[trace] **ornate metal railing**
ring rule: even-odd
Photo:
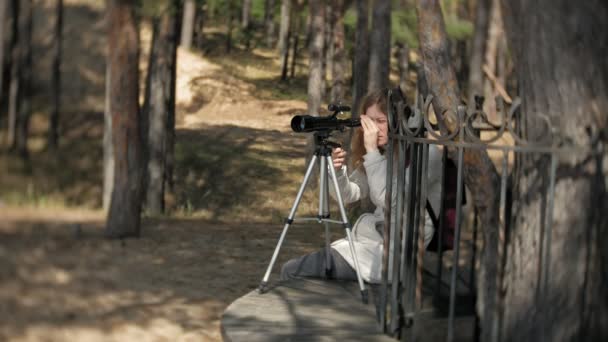
[[[386,153],[388,160],[387,170],[386,215],[384,232],[385,248],[383,281],[380,289],[379,318],[384,331],[394,337],[415,341],[417,324],[430,317],[447,319],[444,336],[447,341],[455,340],[455,319],[459,314],[475,318],[474,305],[466,305],[468,300],[460,301],[459,307],[466,306],[469,310],[457,310],[457,296],[475,302],[475,263],[477,256],[477,225],[473,223],[470,230],[473,237],[468,243],[471,255],[468,266],[460,267],[462,246],[461,235],[464,223],[462,198],[465,192],[463,164],[465,149],[478,149],[486,151],[496,150],[493,161],[500,176],[500,218],[499,235],[503,242],[499,244],[499,256],[504,256],[503,247],[507,218],[507,199],[509,174],[517,168],[522,157],[526,154],[542,154],[550,157],[549,180],[546,211],[546,226],[542,234],[542,244],[540,288],[545,294],[549,277],[549,271],[553,201],[558,154],[571,153],[568,149],[558,146],[549,121],[546,117],[538,117],[545,127],[536,139],[526,139],[523,133],[520,115],[520,101],[516,98],[508,108],[499,104],[500,123],[491,123],[478,102],[475,110],[468,111],[465,107],[458,107],[451,117],[456,121],[451,130],[439,130],[431,108],[432,97],[418,96],[414,105],[407,105],[394,91],[389,91],[389,134],[390,140]],[[455,162],[457,175],[454,241],[449,282],[444,281],[443,265],[445,251],[443,245],[446,186],[441,187],[439,222],[435,233],[438,240],[437,249],[429,252],[436,253],[435,270],[429,270],[425,263],[424,229],[427,213],[429,150],[430,146],[442,150],[443,166],[450,158]],[[461,324],[470,324],[470,339],[475,339],[478,323],[477,319],[471,319]],[[462,270],[468,268],[470,277],[464,281]],[[446,175],[444,166],[440,182],[445,185]],[[498,328],[500,315],[495,314],[493,318]],[[464,285],[464,290],[456,291],[459,283]],[[447,310],[442,310],[442,302],[447,304]]]

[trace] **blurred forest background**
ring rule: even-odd
[[[338,101],[352,106],[355,117],[362,97],[369,89],[399,85],[412,102],[424,68],[418,23],[422,14],[444,21],[443,59],[453,66],[461,102],[472,106],[475,93],[486,97],[484,111],[497,123],[496,97],[509,104],[519,91],[512,51],[508,46],[499,0],[451,0],[431,1],[397,0],[137,0],[0,0],[0,340],[221,340],[219,317],[230,302],[257,286],[303,175],[308,137],[291,132],[289,122],[294,114],[326,115],[326,104]],[[320,228],[294,229],[278,264],[289,258],[318,248],[324,241]],[[315,212],[315,193],[311,188],[305,195],[299,212]],[[431,12],[420,11],[421,3],[438,3]],[[348,133],[339,138],[348,144]]]

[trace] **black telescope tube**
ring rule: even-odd
[[[294,132],[307,132],[320,131],[339,130],[346,127],[356,127],[361,125],[360,120],[358,119],[338,119],[332,116],[324,117],[316,117],[308,115],[295,115],[291,121],[291,127]]]

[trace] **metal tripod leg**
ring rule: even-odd
[[[350,250],[354,260],[357,277],[362,297],[363,303],[368,304],[368,291],[365,286],[362,279],[360,271],[359,263],[351,233],[351,229],[345,210],[344,205],[339,186],[336,174],[331,157],[329,155],[325,157],[327,160],[329,165],[333,165],[329,168],[330,174],[332,179],[338,203],[343,224],[345,228],[347,237],[349,244]]]
[[[313,169],[317,159],[317,155],[313,155],[308,167],[306,173],[288,217],[286,220],[285,225],[281,234],[279,240],[275,249],[269,265],[265,274],[262,281],[259,286],[259,292],[262,293],[266,292],[267,288],[268,280],[285,237],[289,227],[293,221],[295,214],[300,202],[303,195],[304,190],[310,178]]]
[[[319,206],[318,219],[320,224],[323,219],[329,218],[328,195],[328,189],[327,176],[328,170],[327,161],[324,157],[320,157],[320,173],[319,196]],[[325,228],[325,234],[326,246],[325,255],[326,259],[325,268],[325,274],[326,278],[330,278],[331,274],[331,255],[329,222],[323,220]]]

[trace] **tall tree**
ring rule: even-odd
[[[608,65],[605,60],[608,53],[608,4],[601,0],[575,2],[564,0],[523,0],[505,1],[502,4],[522,102],[524,132],[532,139],[546,131],[539,116],[546,115],[554,128],[553,145],[576,149],[576,152],[556,155],[557,170],[553,197],[545,196],[548,184],[546,180],[552,163],[545,157],[532,157],[522,163],[523,172],[513,226],[507,239],[508,259],[505,272],[505,307],[502,341],[604,341],[608,336],[608,223],[606,213],[608,209],[607,184],[608,178],[606,150],[608,143]],[[552,229],[543,209],[551,199],[554,204]],[[550,232],[550,250],[546,243],[541,243],[541,232]],[[550,268],[543,270],[538,266],[548,262]],[[538,275],[548,271],[546,280]]]
[[[370,37],[369,78],[368,90],[380,89],[389,86],[390,59],[391,41],[391,0],[374,0],[372,20],[372,29]]]
[[[0,107],[2,104],[4,76],[4,69],[5,41],[4,36],[5,38],[5,32],[7,13],[8,9],[9,1],[1,1],[0,4]]]
[[[355,49],[353,67],[352,73],[353,77],[353,98],[352,113],[354,117],[358,117],[359,106],[368,89],[369,52],[368,46],[369,42],[368,24],[369,10],[369,0],[356,0],[357,20],[355,38]]]
[[[318,115],[321,104],[323,83],[322,66],[324,39],[325,17],[325,6],[323,2],[319,0],[310,0],[309,5],[311,21],[311,39],[309,47],[309,65],[308,96],[308,111],[309,115]]]
[[[500,0],[492,0],[490,16],[490,22],[488,31],[485,55],[483,68],[495,79],[497,72],[497,60],[500,53],[499,49],[500,43],[504,38],[504,34],[502,20],[502,16],[500,8]],[[486,99],[485,106],[485,110],[492,122],[498,122],[496,102],[495,98],[497,94],[496,87],[492,82],[486,81],[484,84],[484,95]]]
[[[48,146],[52,149],[56,149],[58,145],[59,135],[59,116],[61,92],[61,62],[62,40],[63,16],[63,0],[56,0],[55,17],[55,32],[53,44],[53,78],[53,106],[50,118],[50,125],[48,135]]]
[[[12,53],[11,78],[9,93],[9,140],[11,144],[11,149],[17,151],[22,158],[26,159],[28,156],[27,144],[29,132],[29,124],[31,108],[31,78],[32,74],[31,67],[32,56],[31,51],[32,21],[32,15],[33,9],[31,0],[25,0],[14,3],[15,29]]]
[[[146,207],[149,214],[158,215],[164,212],[164,190],[166,174],[166,145],[169,114],[175,111],[175,85],[177,34],[177,20],[176,15],[180,0],[163,0],[158,17],[154,18],[152,47],[149,60],[148,73],[149,80],[144,103],[144,110],[142,114],[146,119],[147,125],[144,135],[144,140],[146,144],[147,167],[146,188]]]
[[[249,29],[251,17],[252,1],[253,0],[243,0],[242,4],[242,8],[241,25],[242,29],[245,30]]]
[[[288,42],[289,40],[288,35],[290,31],[290,18],[291,14],[292,0],[281,0],[281,14],[280,21],[279,38],[277,44],[277,49],[282,57],[288,48]]]
[[[103,146],[103,179],[102,202],[103,210],[107,212],[109,210],[111,199],[114,182],[114,160],[112,136],[112,116],[110,106],[112,96],[110,77],[110,59],[109,56],[106,60],[105,87],[104,121]],[[106,21],[109,27],[109,20]]]
[[[299,38],[300,26],[301,20],[297,14],[293,16],[292,24],[293,28],[292,29],[293,34],[292,55],[291,64],[290,77],[293,78],[295,77],[295,72],[296,64],[298,53]],[[295,6],[294,13],[299,13],[299,9],[302,7],[296,2]]]
[[[486,43],[488,32],[488,25],[490,13],[490,7],[492,0],[476,0],[475,25],[473,39],[471,49],[471,56],[469,65],[468,86],[468,102],[470,108],[474,105],[474,95],[483,95],[483,84],[484,78],[482,69]]]
[[[192,41],[195,22],[196,8],[196,0],[185,0],[183,7],[183,15],[180,39],[181,39],[180,44],[183,48],[188,49],[192,46]]]
[[[20,90],[20,74],[21,62],[20,64],[21,55],[19,43],[19,38],[20,32],[19,28],[20,4],[19,0],[14,0],[11,2],[12,6],[12,33],[10,43],[10,73],[8,93],[8,107],[7,142],[10,145],[11,149],[15,146],[17,122],[17,115],[19,108],[19,101],[18,101]]]
[[[137,0],[108,0],[108,10],[109,29],[108,36],[108,55],[110,71],[110,85],[112,95],[110,99],[110,108],[112,119],[112,137],[114,157],[114,183],[105,231],[107,237],[120,238],[140,235],[140,217],[142,198],[142,153],[140,133],[139,92],[139,32],[136,24],[135,9]]]
[[[332,3],[331,19],[333,26],[331,41],[332,45],[331,54],[332,52],[332,62],[331,73],[332,83],[330,96],[331,102],[344,100],[346,88],[345,80],[346,68],[345,37],[344,15],[345,9],[345,5],[344,0],[333,0]]]
[[[499,178],[495,167],[485,150],[466,149],[464,153],[464,182],[474,195],[473,203],[478,213],[480,226],[484,227],[483,236],[484,243],[480,258],[480,269],[477,280],[477,312],[480,318],[482,330],[481,341],[490,341],[492,334],[493,315],[496,311],[498,287],[497,285],[498,261],[499,193]],[[461,105],[459,88],[454,69],[450,62],[447,36],[439,0],[416,0],[416,6],[418,18],[418,32],[425,80],[433,97],[432,105],[438,117],[438,123],[443,133],[452,132],[457,129],[457,121],[455,115],[456,108]]]
[[[274,20],[275,8],[275,0],[265,0],[265,9],[264,24],[266,31],[266,44],[269,48],[274,45],[275,37],[275,24]]]
[[[409,49],[406,43],[399,43],[398,46],[397,56],[399,73],[400,78],[399,85],[400,89],[405,92],[407,84],[409,69]]]

